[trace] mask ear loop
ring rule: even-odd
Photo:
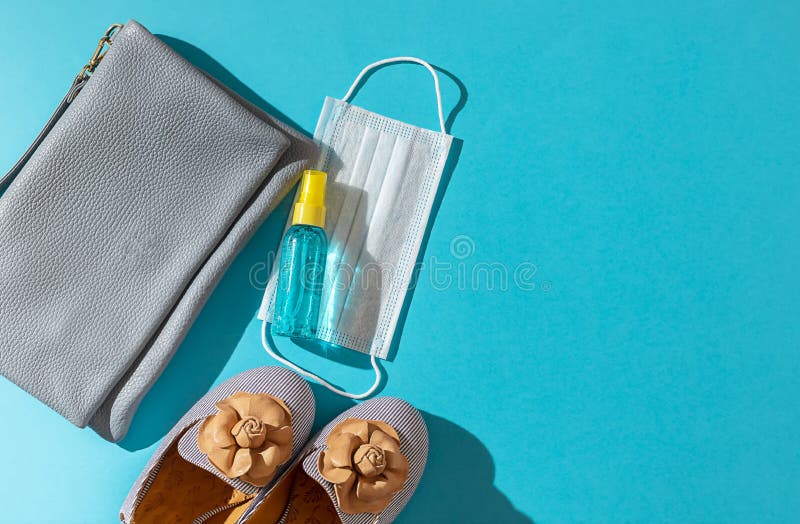
[[[371,354],[371,363],[376,375],[375,382],[366,392],[359,394],[352,394],[337,388],[322,378],[298,366],[292,362],[279,355],[271,346],[267,334],[267,326],[268,322],[265,319],[262,323],[261,333],[262,345],[269,355],[279,362],[305,377],[315,381],[332,392],[341,396],[357,400],[368,398],[377,390],[380,385],[381,379],[381,371],[376,358],[375,353]]]
[[[365,67],[357,77],[345,96],[342,101],[349,102],[353,96],[356,89],[366,74],[371,70],[386,64],[404,62],[409,62],[416,63],[425,67],[433,76],[437,100],[438,115],[441,131],[445,134],[447,133],[444,119],[442,101],[439,79],[438,75],[434,68],[426,61],[419,58],[404,56],[384,59],[373,63]]]

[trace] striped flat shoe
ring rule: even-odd
[[[249,506],[238,522],[257,524],[387,524],[394,521],[412,496],[423,474],[428,454],[428,431],[419,412],[407,402],[396,398],[383,397],[369,400],[341,414],[312,439],[291,466],[272,487],[263,490]]]
[[[254,503],[265,493],[275,492],[273,488],[303,453],[314,421],[315,401],[309,386],[300,376],[289,370],[277,367],[260,367],[240,374],[219,385],[200,400],[187,412],[164,439],[131,489],[120,512],[120,520],[126,524],[233,523],[242,522]]]

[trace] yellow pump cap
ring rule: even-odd
[[[326,211],[325,200],[327,173],[315,170],[307,170],[303,173],[298,200],[294,207],[292,225],[303,224],[324,228]]]

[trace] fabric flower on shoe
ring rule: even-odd
[[[198,437],[198,448],[206,454],[210,463],[229,478],[238,478],[257,487],[264,487],[274,476],[277,468],[290,458],[292,450],[292,418],[290,410],[281,400],[270,395],[239,392],[216,403],[218,413],[207,417],[200,425]]]
[[[379,513],[387,507],[395,494],[402,490],[409,473],[409,462],[400,451],[400,437],[394,428],[382,421],[353,419],[343,421],[334,428],[325,440],[327,449],[319,454],[318,469],[324,479],[334,484],[334,489],[339,506],[342,512],[350,514],[367,513]]]

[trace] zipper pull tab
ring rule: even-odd
[[[123,27],[123,24],[117,23],[111,25],[100,39],[94,52],[88,63],[84,66],[75,79],[80,79],[85,80],[89,78],[104,57],[108,50],[107,47],[111,45],[114,34]]]

